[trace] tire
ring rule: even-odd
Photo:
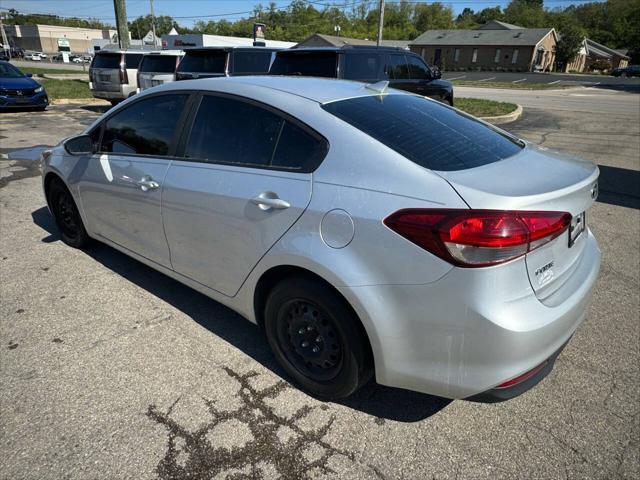
[[[80,249],[87,247],[90,242],[90,238],[87,233],[76,205],[70,192],[61,180],[54,179],[49,186],[47,194],[48,202],[63,241],[69,246]]]
[[[36,107],[35,110],[38,111],[45,111],[47,107],[45,106],[43,107]]]
[[[111,103],[112,107],[115,107],[117,105],[122,101],[118,100],[110,100],[109,102]]]
[[[344,398],[352,394],[372,377],[372,372],[369,346],[356,317],[345,301],[322,282],[304,277],[292,277],[277,284],[269,294],[264,311],[264,326],[268,342],[277,360],[298,386],[311,395],[328,400]]]

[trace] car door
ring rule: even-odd
[[[295,223],[309,203],[311,196],[311,172],[326,153],[327,144],[324,139],[292,119],[261,104],[231,96],[206,94],[202,98],[184,146],[184,158],[172,162],[166,177],[163,194],[163,219],[174,271],[229,296],[235,295],[252,269],[277,240]]]
[[[409,76],[409,70],[405,55],[400,53],[396,54],[388,54],[385,71],[389,79],[390,87],[407,91],[413,92],[415,88],[415,81],[412,81]]]
[[[444,88],[437,84],[437,82],[433,82],[434,78],[431,71],[420,57],[412,55],[407,55],[407,60],[410,78],[413,83],[413,92],[425,96],[438,100],[442,100],[444,98],[445,92]]]
[[[85,165],[77,172],[81,201],[91,232],[98,235],[159,264],[170,267],[169,252],[164,235],[161,213],[161,189],[179,131],[178,127],[189,96],[186,92],[149,96],[117,111],[92,132],[92,137],[98,141],[98,152],[88,159]]]

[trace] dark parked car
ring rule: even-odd
[[[631,65],[624,68],[618,68],[611,70],[611,74],[616,77],[624,76],[629,77],[640,77],[640,65]]]
[[[229,76],[264,74],[268,72],[272,62],[278,49],[259,47],[202,47],[187,50],[176,71],[176,80]]]
[[[11,64],[5,61],[0,61],[0,111],[17,107],[34,107],[40,110],[45,110],[49,103],[47,94],[43,86],[31,78],[31,74],[25,74]]]
[[[269,72],[270,75],[284,75],[340,78],[372,83],[388,79],[390,87],[430,97],[453,106],[453,88],[451,83],[442,79],[439,70],[430,68],[419,55],[400,48],[359,46],[346,46],[339,48],[294,48],[278,52]]]

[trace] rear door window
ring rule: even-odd
[[[218,163],[257,168],[270,168],[303,172],[309,172],[316,168],[326,153],[326,141],[314,135],[273,111],[252,103],[222,96],[204,95],[195,118],[185,150],[185,158],[214,163]]]
[[[139,70],[140,72],[169,73],[174,73],[176,66],[176,56],[170,55],[145,55],[140,65]]]
[[[337,53],[333,52],[282,52],[277,54],[269,73],[273,75],[284,75],[307,76],[335,78],[337,75]]]
[[[121,54],[117,53],[110,53],[112,54],[104,53],[99,53],[94,56],[93,62],[91,66],[93,68],[118,69],[120,68]]]
[[[409,68],[407,64],[405,55],[401,54],[392,54],[388,56],[388,60],[386,69],[385,69],[390,79],[409,79]]]
[[[343,77],[347,79],[365,81],[374,81],[378,79],[379,63],[380,54],[375,53],[369,54],[347,54],[344,58],[344,70]]]
[[[144,55],[142,54],[136,54],[126,53],[125,56],[125,64],[127,69],[137,69]]]
[[[180,62],[178,69],[179,72],[215,73],[224,75],[226,66],[227,52],[222,50],[212,50],[210,51],[188,51]]]
[[[466,115],[420,96],[391,94],[384,96],[369,96],[337,101],[323,105],[325,110],[348,123],[417,164],[428,169],[440,171],[452,171],[472,168],[492,163],[517,154],[523,147],[518,140],[501,133]]]
[[[171,94],[154,96],[137,102],[113,115],[105,121],[100,149],[101,152],[121,154],[131,154],[161,156],[168,155],[183,108],[189,96],[188,94]]]
[[[268,72],[271,63],[272,51],[257,51],[239,50],[234,52],[233,59],[233,73],[236,74],[264,73]]]

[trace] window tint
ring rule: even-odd
[[[175,55],[145,55],[140,65],[139,70],[140,72],[167,73],[174,73],[175,71],[177,60]]]
[[[378,80],[379,59],[379,55],[374,53],[375,54],[349,54],[344,56],[344,72],[343,76],[345,79],[360,80]]]
[[[277,75],[293,75],[323,77],[335,78],[337,75],[337,54],[333,52],[302,52],[298,53],[292,52],[278,53],[268,74]]]
[[[388,95],[383,97],[375,96],[362,97],[334,102],[322,106],[325,110],[340,118],[419,165],[434,170],[447,171],[467,169],[495,162],[516,154],[523,148],[518,142],[463,114],[422,97],[410,95]]]
[[[227,52],[223,50],[212,50],[208,51],[188,51],[183,58],[180,63],[177,70],[181,72],[216,73],[220,74],[224,74],[226,64]]]
[[[137,102],[106,120],[100,151],[124,154],[138,154],[162,156],[168,154],[170,145],[174,136],[177,124],[188,96],[187,94],[157,96]]]
[[[95,55],[91,67],[94,68],[101,68],[118,69],[120,68],[121,54],[117,53],[105,54],[107,53],[100,53]]]
[[[125,64],[127,69],[137,69],[144,55],[142,54],[132,54],[129,53],[125,54]]]
[[[409,67],[409,72],[410,78],[415,79],[427,79],[431,78],[430,72],[424,62],[420,59],[416,57],[409,55],[407,59]]]
[[[185,153],[186,158],[200,159],[213,163],[223,163],[258,168],[263,167],[302,171],[312,171],[323,158],[326,144],[277,114],[253,104],[224,97],[212,96],[204,96],[195,119]]]
[[[388,64],[386,70],[388,75],[390,79],[408,79],[409,77],[408,68],[405,57],[406,56],[399,54],[388,55]]]
[[[271,63],[272,51],[253,51],[239,50],[234,52],[233,65],[233,71],[235,74],[250,73],[264,73],[268,72]]]

